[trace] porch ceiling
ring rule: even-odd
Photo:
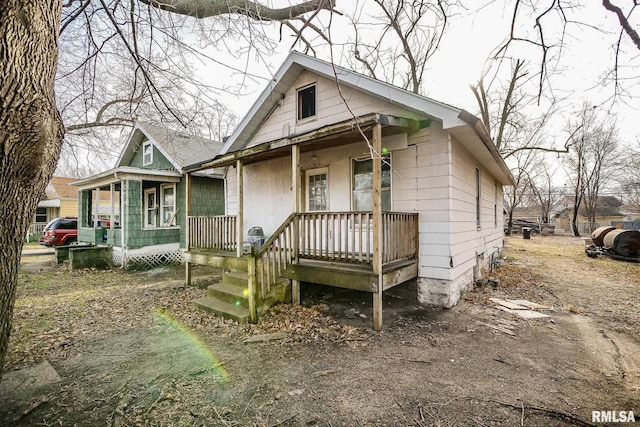
[[[76,180],[70,184],[76,186],[81,190],[85,190],[99,188],[131,179],[140,180],[166,182],[179,182],[181,177],[181,173],[176,171],[147,169],[123,166],[115,168],[87,178]]]
[[[226,154],[207,162],[186,167],[185,171],[195,171],[208,168],[233,165],[238,160],[242,160],[244,164],[249,164],[283,156],[291,155],[291,146],[299,144],[301,153],[364,141],[361,131],[369,138],[371,138],[371,129],[379,122],[382,126],[382,135],[385,136],[397,134],[409,131],[416,131],[429,125],[428,121],[419,121],[377,113],[373,113],[353,119],[325,126],[306,132],[292,135],[260,144],[256,146]],[[356,119],[359,127],[355,123]]]

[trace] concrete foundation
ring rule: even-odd
[[[450,308],[457,304],[464,293],[472,289],[475,281],[482,279],[482,268],[488,268],[493,260],[500,256],[500,252],[496,251],[490,256],[476,257],[476,264],[454,280],[437,279],[421,277],[417,278],[418,290],[418,301],[422,304]]]
[[[420,277],[417,279],[418,289],[418,300],[420,304],[437,306],[441,307],[450,308],[457,304],[462,295],[473,287],[473,269],[452,281],[448,280],[425,278]]]
[[[69,252],[69,266],[70,270],[87,268],[106,269],[111,268],[113,264],[112,259],[112,248],[108,246],[80,246],[76,247],[70,247]]]

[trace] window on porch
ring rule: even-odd
[[[358,211],[373,211],[373,200],[372,196],[373,184],[373,162],[371,158],[363,159],[352,159],[352,202],[353,210]],[[382,157],[381,190],[381,206],[383,211],[391,211],[391,158],[388,154]]]
[[[144,228],[151,228],[156,227],[157,208],[156,199],[156,188],[151,188],[144,191],[144,210],[145,214],[144,219]]]
[[[36,211],[35,218],[35,223],[47,223],[48,221],[47,212],[47,208],[43,207],[38,207]]]
[[[165,184],[161,186],[161,210],[162,226],[170,226],[175,224],[176,205],[175,190],[175,184]]]

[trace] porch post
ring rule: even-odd
[[[373,187],[372,191],[373,209],[373,271],[377,276],[378,283],[377,292],[373,294],[373,311],[374,329],[378,331],[382,329],[382,312],[383,290],[382,260],[383,242],[382,218],[381,195],[381,149],[382,129],[379,118],[372,132],[373,156],[372,162],[373,168]]]
[[[121,234],[122,265],[122,269],[126,269],[127,253],[128,242],[127,238],[128,224],[127,225],[128,217],[128,213],[127,211],[128,207],[126,201],[127,199],[128,181],[123,179],[120,182],[120,210],[121,214],[120,218]]]
[[[190,225],[191,207],[191,177],[190,173],[185,173],[185,209],[186,215],[185,228],[186,228],[185,235],[185,251],[189,251],[190,247],[190,237],[191,229]],[[185,264],[185,282],[187,286],[190,286],[192,281],[192,266],[190,262],[186,261]]]
[[[292,145],[292,179],[293,201],[293,212],[297,213],[301,212],[301,201],[302,203],[301,191],[300,156],[300,149],[299,145]],[[292,250],[294,259],[297,259],[297,251],[299,239],[298,221],[296,217],[293,222]],[[292,304],[300,304],[300,282],[294,279],[291,281],[292,291]]]
[[[95,217],[93,217],[93,228],[95,228],[98,226],[98,222],[100,217],[100,187],[96,187],[96,200],[95,213]]]
[[[115,223],[114,216],[114,201],[115,183],[111,183],[109,188],[110,194],[110,205],[109,220],[110,222],[109,229],[112,230],[115,228],[114,221]]]
[[[236,164],[237,182],[238,213],[237,214],[237,234],[236,238],[237,244],[237,257],[242,257],[243,251],[243,184],[243,165],[242,160],[237,160]]]
[[[249,319],[250,323],[257,323],[257,311],[256,302],[257,288],[256,259],[253,250],[250,250],[247,256],[247,260],[248,290]]]

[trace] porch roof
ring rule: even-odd
[[[209,168],[233,165],[236,161],[241,159],[247,164],[290,154],[290,146],[300,144],[302,152],[315,150],[358,141],[364,141],[361,132],[368,132],[375,124],[380,123],[383,129],[383,136],[391,135],[408,131],[415,131],[429,126],[429,121],[420,121],[378,113],[372,113],[366,115],[320,127],[315,129],[266,142],[253,147],[219,155],[212,159],[191,165],[184,168],[185,172],[196,171]]]
[[[176,171],[139,168],[127,166],[120,166],[89,177],[77,180],[70,184],[76,186],[81,190],[85,190],[104,187],[114,183],[118,183],[122,181],[131,179],[140,180],[164,182],[179,182],[182,175],[180,172]]]

